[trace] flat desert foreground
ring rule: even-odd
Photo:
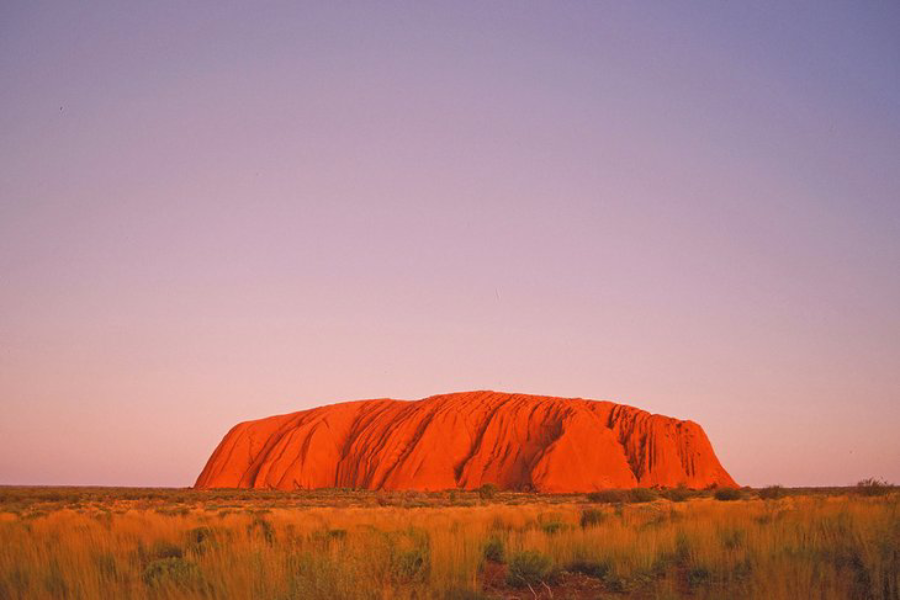
[[[488,486],[479,491],[422,492],[191,490],[99,488],[0,488],[0,598],[107,598],[400,599],[625,598],[900,599],[900,494],[888,487],[806,490],[657,491],[644,489],[564,495],[501,493]]]

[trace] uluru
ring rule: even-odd
[[[291,490],[341,487],[380,490],[420,490],[473,489],[490,482],[501,489],[557,493],[582,492],[615,488],[686,486],[693,489],[738,486],[720,463],[703,429],[695,422],[675,419],[613,402],[482,391],[436,395],[417,401],[383,399],[352,401],[240,423],[225,435],[196,481],[195,488],[254,488]]]

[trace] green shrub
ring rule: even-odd
[[[590,508],[582,511],[580,522],[581,527],[584,528],[594,527],[599,525],[606,519],[606,515],[603,511],[596,509]]]
[[[430,552],[430,542],[427,534],[419,530],[411,529],[404,532],[397,532],[390,535],[390,546],[391,550],[390,565],[391,575],[394,581],[403,584],[424,581],[431,569]]]
[[[556,520],[552,520],[541,523],[540,526],[543,532],[548,535],[554,535],[566,529],[567,528],[566,524],[560,521]]]
[[[630,490],[628,494],[628,501],[634,503],[640,503],[651,502],[657,499],[658,495],[656,491],[648,488],[642,488],[638,487]]]
[[[780,485],[772,485],[761,489],[758,491],[758,495],[761,499],[770,500],[782,498],[785,494],[784,488]]]
[[[605,562],[589,560],[577,560],[566,566],[566,571],[573,573],[580,573],[598,579],[603,579],[609,572],[611,567],[609,563]]]
[[[691,589],[694,589],[708,582],[711,577],[711,572],[706,567],[700,566],[695,566],[688,571],[687,576],[688,584]]]
[[[676,534],[676,539],[674,559],[680,565],[685,565],[689,562],[692,553],[693,543],[692,539],[688,537],[687,533],[683,530],[678,530]]]
[[[429,554],[426,548],[415,548],[409,550],[399,551],[392,557],[391,570],[392,576],[394,580],[400,583],[408,583],[424,580],[430,568],[430,561]]]
[[[29,588],[30,582],[28,577],[21,566],[15,566],[4,573],[0,573],[0,598],[6,599],[21,598],[26,598],[26,592]]]
[[[186,507],[181,507],[179,508],[157,508],[155,512],[164,516],[174,517],[183,516],[187,516],[191,511]]]
[[[483,548],[483,556],[485,560],[496,563],[503,563],[505,560],[505,546],[502,540],[498,536],[493,536],[488,539]]]
[[[623,490],[602,490],[589,493],[587,496],[587,501],[595,503],[602,503],[613,504],[626,502],[628,497],[627,491]]]
[[[286,600],[313,598],[342,598],[347,597],[347,587],[352,588],[357,583],[354,572],[342,569],[337,561],[320,552],[290,553],[287,558],[288,589],[286,595],[277,597]]]
[[[191,529],[187,532],[188,542],[192,544],[202,544],[213,538],[213,530],[208,527],[202,526]]]
[[[198,587],[202,582],[202,575],[195,564],[178,557],[171,557],[152,561],[145,569],[143,573],[143,581],[150,587],[154,588],[166,585],[172,585],[182,588],[191,588]]]
[[[391,573],[394,580],[400,583],[407,583],[421,581],[425,579],[430,569],[430,558],[427,548],[413,548],[413,549],[398,551],[393,555],[391,565]]]
[[[191,529],[187,533],[187,549],[196,554],[203,554],[217,545],[213,529],[208,527],[202,526]]]
[[[868,478],[858,482],[856,485],[856,492],[861,495],[870,497],[875,496],[882,496],[891,492],[893,486],[885,481],[877,478]]]
[[[316,542],[323,544],[327,544],[334,542],[343,541],[347,535],[347,531],[344,529],[322,529],[314,531],[310,534],[310,540]]]
[[[661,496],[673,502],[683,502],[688,500],[696,495],[696,492],[686,487],[680,486],[679,487],[666,490],[661,493]]]
[[[44,586],[50,598],[66,598],[69,591],[69,586],[66,581],[64,574],[57,561],[54,558],[50,563],[47,571],[44,575]]]
[[[619,594],[626,594],[629,590],[629,581],[620,574],[611,570],[604,576],[604,585],[608,591]]]
[[[730,550],[739,548],[744,545],[745,531],[738,529],[723,529],[718,532],[718,536],[722,544],[725,548]]]
[[[256,516],[248,526],[248,533],[251,535],[260,534],[267,544],[273,544],[275,540],[275,530],[273,524],[260,516]]]
[[[568,524],[564,522],[562,513],[556,512],[547,512],[538,515],[538,526],[546,535],[554,535],[569,528]]]
[[[486,483],[481,486],[478,490],[479,498],[486,500],[493,499],[498,491],[498,487],[494,484],[490,483]]]
[[[113,579],[118,575],[118,570],[115,555],[109,552],[105,552],[93,556],[99,572],[104,579]],[[0,598],[3,598],[2,594],[0,594]]]
[[[716,500],[725,501],[733,501],[738,500],[742,498],[742,493],[740,489],[732,488],[720,488],[715,491],[714,496]]]
[[[514,587],[520,587],[537,584],[548,579],[552,570],[552,563],[549,557],[537,551],[527,550],[513,555],[509,560],[507,578],[507,583]]]
[[[162,540],[157,540],[152,546],[149,554],[152,559],[183,558],[183,549],[175,544]]]
[[[654,501],[658,496],[657,492],[648,488],[634,488],[629,490],[604,490],[592,492],[587,495],[587,501],[595,503],[619,504],[626,503],[641,503]]]

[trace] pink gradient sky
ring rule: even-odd
[[[342,400],[377,397],[412,398],[481,388],[615,400],[703,424],[727,470],[742,484],[843,485],[873,475],[900,482],[900,10],[896,3],[623,3],[385,3],[320,7],[288,4],[3,2],[0,13],[0,484],[191,485],[227,428],[240,421]]]

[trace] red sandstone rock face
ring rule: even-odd
[[[436,396],[413,402],[384,399],[349,402],[237,424],[221,441],[194,485],[198,488],[231,488],[298,489],[338,487],[393,490],[404,489],[418,490],[471,489],[490,482],[504,489],[560,493],[636,487],[737,487],[735,482],[720,464],[702,428],[694,422],[677,420],[610,402],[479,391]]]

